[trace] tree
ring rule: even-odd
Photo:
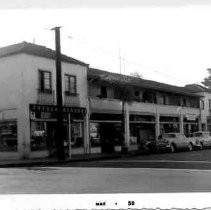
[[[134,92],[133,88],[130,84],[132,80],[130,77],[123,75],[118,75],[117,77],[113,75],[109,74],[107,74],[105,75],[104,76],[100,78],[108,82],[110,86],[117,90],[118,95],[117,97],[122,103],[122,127],[122,152],[127,152],[127,145],[125,145],[125,107],[126,103],[129,103],[133,101],[134,99]]]
[[[128,85],[133,83],[133,78],[124,75],[107,73],[104,74],[92,76],[92,79],[88,82],[92,83],[97,82],[100,84],[104,83],[116,89],[116,96],[114,96],[122,102],[122,114],[121,112],[122,120],[122,127],[121,125],[122,133],[122,151],[126,152],[127,150],[125,143],[125,107],[126,103],[129,103],[133,101],[134,97],[134,91],[132,85]]]
[[[118,87],[118,91],[120,96],[119,99],[121,100],[122,104],[122,136],[123,140],[122,145],[122,152],[127,152],[128,148],[127,149],[127,145],[125,145],[125,137],[126,139],[125,132],[125,107],[126,103],[128,103],[132,102],[134,98],[133,91],[132,87],[130,86],[128,86],[124,84],[118,84],[117,87]]]
[[[209,76],[203,79],[205,80],[201,82],[205,87],[210,88],[211,88],[211,69],[207,69],[207,70],[209,74]]]
[[[143,75],[137,71],[133,71],[135,72],[131,72],[130,75],[131,76],[139,78],[143,78]]]

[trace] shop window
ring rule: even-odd
[[[17,151],[17,122],[15,121],[9,121],[5,122],[0,122],[0,151],[3,152],[12,152]]]
[[[52,79],[51,72],[47,71],[39,70],[39,88],[40,92],[42,92],[51,93],[52,91]]]
[[[77,94],[76,83],[76,76],[65,74],[65,94],[68,95],[75,95]]]
[[[34,151],[39,151],[46,150],[47,148],[46,140],[47,138],[45,122],[31,122],[31,150]]]
[[[99,127],[99,123],[91,123],[90,126],[90,135],[91,147],[100,147],[100,134]]]
[[[71,129],[71,147],[74,148],[84,147],[83,132],[83,124],[81,123],[74,122],[73,124],[72,122]]]

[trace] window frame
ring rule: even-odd
[[[42,70],[40,69],[38,70],[39,74],[38,72],[39,82],[39,92],[44,93],[52,93],[52,72],[47,70]],[[51,87],[47,88],[45,86],[45,76],[43,75],[48,74],[49,74],[49,86]]]
[[[77,92],[77,79],[76,75],[66,74],[64,74],[64,87],[65,91],[64,91],[66,96],[74,96],[78,95]],[[71,79],[69,78],[74,78],[74,86],[73,88],[74,92],[71,92],[72,88],[71,87]],[[68,79],[68,90],[66,90],[66,76]]]

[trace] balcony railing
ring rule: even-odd
[[[200,109],[198,108],[189,107],[185,107],[173,105],[156,104],[143,102],[131,102],[133,103],[129,103],[129,111],[134,112],[147,112],[152,113],[171,114],[176,114],[178,115],[182,113],[184,114],[186,113],[199,115],[200,113]],[[91,109],[101,111],[99,110],[121,111],[122,107],[121,105],[121,101],[116,99],[100,99],[96,97],[91,97],[90,100],[91,104],[90,105]]]
[[[41,91],[39,88],[37,91],[37,103],[40,104],[55,105],[55,92],[54,90],[48,91]]]

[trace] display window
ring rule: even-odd
[[[12,152],[17,151],[17,122],[15,121],[3,121],[5,122],[0,122],[0,151],[3,152]]]
[[[84,146],[83,133],[83,123],[77,122],[73,122],[71,125],[71,146],[73,149],[76,148],[82,147]]]
[[[47,144],[46,140],[47,136],[46,127],[46,123],[44,122],[31,122],[31,150],[33,151],[37,151],[46,150],[47,148]]]
[[[90,123],[90,135],[91,147],[100,147],[100,136],[99,127],[99,123]]]

